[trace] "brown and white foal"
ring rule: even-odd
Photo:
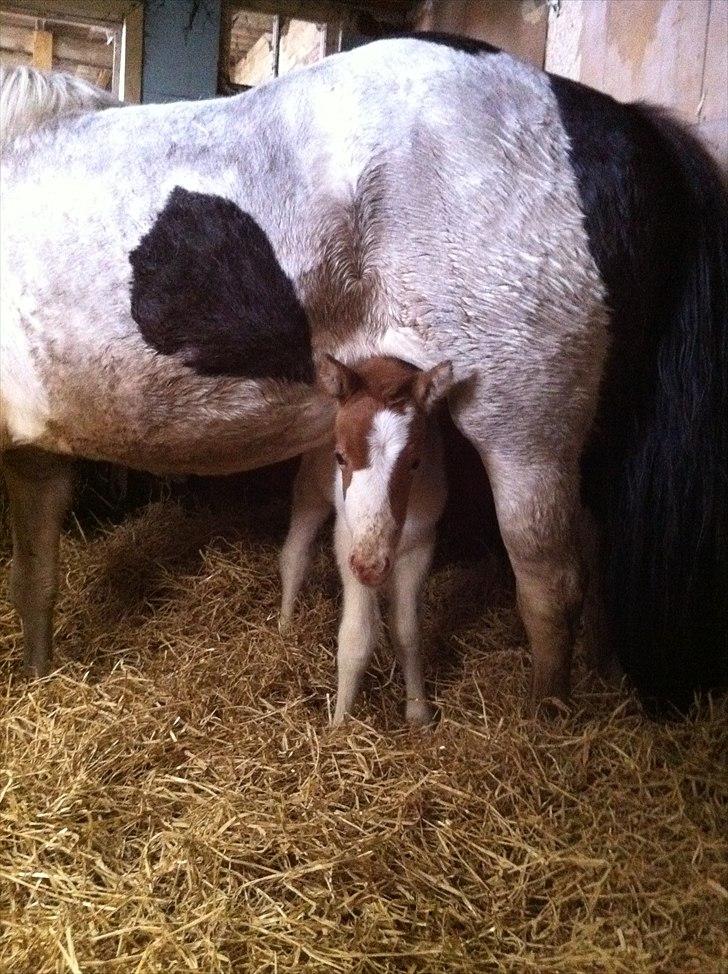
[[[432,559],[437,524],[445,504],[446,486],[439,429],[431,408],[452,385],[452,368],[448,361],[425,372],[394,358],[376,356],[349,367],[328,356],[318,375],[320,383],[338,402],[335,429],[335,452],[327,445],[305,455],[295,482],[291,525],[280,557],[282,588],[281,625],[290,623],[294,603],[308,567],[312,543],[334,504],[336,510],[335,549],[343,587],[343,609],[338,638],[338,689],[334,723],[339,725],[350,711],[376,642],[380,620],[378,593],[382,591],[389,599],[389,627],[403,667],[407,696],[406,719],[413,724],[427,724],[433,713],[425,697],[423,669],[419,645],[419,596]]]

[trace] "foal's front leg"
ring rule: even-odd
[[[338,637],[337,662],[338,675],[337,698],[333,724],[337,727],[351,711],[361,680],[367,668],[374,650],[379,629],[380,617],[377,592],[363,585],[356,579],[349,566],[349,557],[351,546],[351,536],[340,515],[336,523],[335,534],[336,554],[343,585],[343,612]]]
[[[414,725],[427,725],[433,720],[434,712],[426,698],[422,657],[420,647],[419,605],[422,588],[431,563],[434,544],[434,540],[413,550],[398,558],[390,585],[390,596],[389,623],[391,635],[397,649],[403,671],[406,690],[406,720]]]
[[[332,448],[327,446],[303,456],[294,484],[290,527],[280,555],[279,563],[282,586],[282,597],[280,615],[280,625],[284,628],[290,624],[296,599],[310,564],[311,549],[317,534],[329,515],[332,505],[330,498],[324,495],[320,486],[329,470],[333,480]]]

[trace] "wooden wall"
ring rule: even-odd
[[[414,19],[415,29],[422,30],[443,31],[471,37],[489,42],[511,53],[542,66],[544,62],[548,21],[548,11],[546,5],[536,0],[426,0],[419,6]]]
[[[547,70],[576,79],[607,92],[622,101],[642,99],[669,107],[701,136],[724,165],[728,167],[728,0],[565,0],[557,17],[552,11],[549,17],[545,64]]]
[[[326,25],[299,19],[292,18],[284,20],[281,32],[279,53],[278,74],[281,75],[321,60],[326,56],[326,46],[327,34]],[[253,86],[271,79],[274,75],[274,40],[273,31],[264,27],[258,39],[240,59],[229,67],[229,80],[236,84]]]
[[[108,89],[126,101],[139,102],[141,98],[144,0],[0,0],[0,65],[13,66],[27,64],[46,70],[51,69],[65,71]]]
[[[118,92],[118,68],[115,73],[121,43],[122,25],[83,25],[48,19],[41,21],[31,15],[18,14],[11,9],[0,9],[0,63],[9,67],[20,65],[32,65],[43,70],[59,70],[73,74],[110,91]]]
[[[553,72],[579,80],[625,101],[643,99],[668,107],[699,134],[723,165],[728,167],[728,0],[561,0],[558,11],[543,0],[424,0],[417,11],[415,26],[420,29],[452,31],[488,41]]]

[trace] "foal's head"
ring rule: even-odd
[[[339,403],[335,422],[336,454],[344,500],[344,517],[354,539],[350,560],[351,569],[363,584],[375,587],[381,585],[389,573],[405,519],[411,486],[421,462],[426,433],[426,416],[436,401],[446,394],[452,383],[452,365],[447,361],[425,372],[391,357],[373,357],[349,367],[328,355],[319,371],[320,383]]]

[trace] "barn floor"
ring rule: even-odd
[[[208,512],[190,515],[170,500],[151,505],[117,528],[70,530],[63,541],[57,648],[60,673],[31,685],[20,679],[18,626],[7,602],[0,603],[0,668],[4,693],[0,748],[0,970],[21,974],[63,971],[344,972],[672,972],[728,972],[728,704],[706,704],[690,723],[649,724],[631,697],[599,689],[578,670],[574,709],[547,722],[523,716],[528,665],[509,587],[488,564],[442,564],[429,583],[426,627],[432,690],[442,711],[439,725],[431,732],[411,732],[401,726],[402,688],[383,651],[353,724],[334,732],[326,723],[333,696],[338,584],[327,549],[322,545],[292,634],[280,636],[276,623],[278,526],[266,530],[264,511],[224,523]]]

